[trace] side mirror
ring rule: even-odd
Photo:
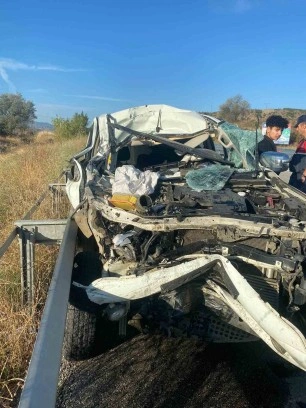
[[[266,152],[262,153],[259,160],[261,165],[268,168],[272,170],[276,173],[279,173],[288,170],[289,166],[290,159],[288,155],[284,153],[269,151],[270,152]]]

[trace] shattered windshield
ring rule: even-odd
[[[228,161],[234,164],[234,167],[240,172],[245,172],[254,170],[256,166],[255,149],[257,142],[262,139],[261,133],[254,131],[244,130],[228,122],[223,122],[219,126],[229,139],[231,143],[229,148],[227,149]],[[215,163],[205,167],[188,172],[186,176],[186,181],[189,187],[196,191],[218,191],[225,187],[227,182],[235,171],[233,167],[219,163]]]
[[[223,188],[233,173],[234,169],[228,166],[224,166],[220,164],[215,164],[197,170],[193,170],[187,173],[186,178],[187,185],[193,190],[198,191],[202,191],[206,190],[217,191]]]
[[[220,127],[228,136],[235,147],[236,148],[229,149],[229,160],[234,163],[237,168],[243,167],[244,162],[245,166],[248,170],[255,170],[255,158],[256,136],[256,131],[246,130],[241,129],[237,126],[227,122],[225,122],[220,125]],[[262,138],[261,132],[257,132],[257,138],[259,142]]]

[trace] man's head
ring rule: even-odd
[[[266,135],[271,139],[275,141],[279,139],[281,135],[284,128],[287,128],[289,123],[288,120],[278,115],[272,115],[266,119]]]
[[[297,132],[305,138],[306,138],[306,115],[300,115],[302,116],[298,117],[296,125],[294,126],[297,130]]]

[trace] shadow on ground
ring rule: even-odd
[[[62,378],[57,401],[57,408],[87,408],[91,407],[120,408],[197,408],[201,407],[212,408],[226,407],[245,408],[263,407],[276,408],[287,406],[289,392],[286,382],[282,380],[283,363],[276,358],[272,365],[267,364],[263,356],[267,347],[263,343],[232,345],[208,345],[195,340],[185,339],[164,338],[160,336],[139,336],[104,354],[88,360],[76,363],[71,366],[66,362],[62,371]],[[293,366],[288,369],[296,370]]]

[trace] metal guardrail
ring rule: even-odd
[[[41,322],[29,367],[23,391],[22,392],[18,408],[54,408],[56,400],[56,395],[61,358],[67,308],[73,264],[77,231],[77,226],[74,220],[69,219],[64,234],[49,290]]]
[[[61,243],[64,233],[67,219],[51,219],[47,220],[19,220],[15,222],[16,229],[19,237],[20,251],[21,279],[21,283],[22,303],[30,306],[33,304],[35,288],[34,282],[35,282],[34,270],[35,256],[35,248],[36,244],[52,245]]]

